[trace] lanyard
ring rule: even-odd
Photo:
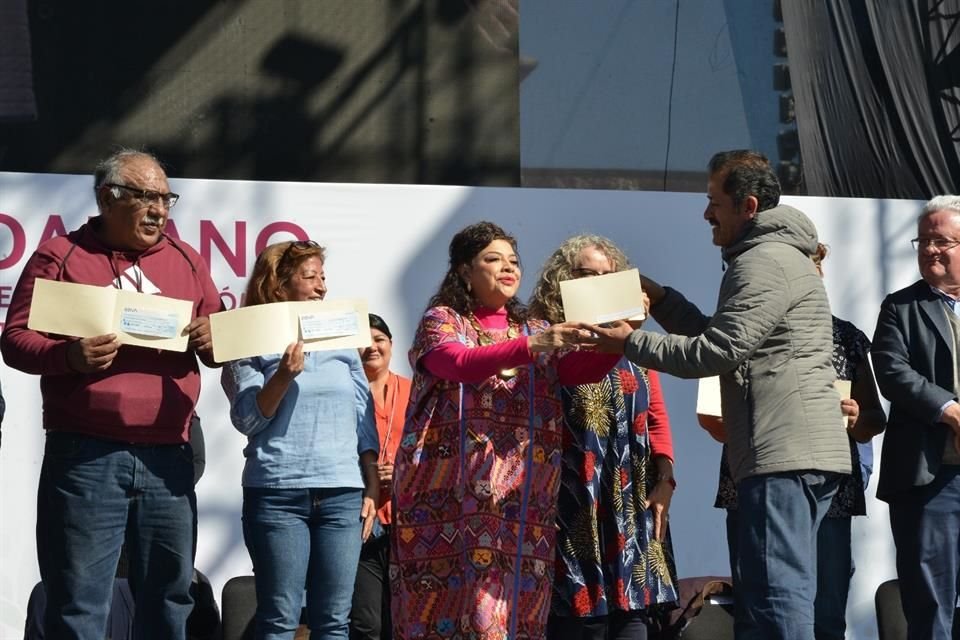
[[[393,385],[392,401],[390,409],[390,413],[387,425],[387,429],[383,445],[381,446],[378,458],[378,463],[381,464],[385,463],[391,437],[396,408],[399,383]],[[390,384],[393,380],[395,376],[391,371],[388,375],[387,388],[387,399],[390,399]]]
[[[109,259],[110,265],[115,276],[114,287],[123,291],[123,278],[125,277],[134,285],[137,292],[142,292],[142,278],[143,280],[142,270],[138,267],[137,262],[134,262],[131,267],[133,271],[134,279],[125,273],[120,272],[111,255]]]

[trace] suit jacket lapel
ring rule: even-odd
[[[952,353],[954,344],[952,333],[946,315],[948,311],[945,307],[945,303],[925,286],[929,295],[921,297],[918,303],[920,309],[930,320],[936,328],[939,334]]]

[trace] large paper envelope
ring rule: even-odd
[[[218,362],[284,352],[288,345],[302,339],[305,351],[368,347],[371,343],[367,305],[365,300],[337,300],[328,301],[279,302],[253,306],[212,314],[210,319],[214,358]]]
[[[721,399],[719,377],[714,376],[700,379],[698,385],[696,412],[699,415],[718,417],[722,417],[721,406]]]
[[[27,328],[48,333],[82,338],[114,333],[120,343],[181,352],[187,350],[188,338],[184,331],[192,318],[193,302],[143,293],[75,283],[37,279],[35,282]]]
[[[630,319],[640,320],[645,317],[641,283],[637,269],[559,282],[565,320],[569,322],[576,321],[594,324],[603,324],[617,320]]]

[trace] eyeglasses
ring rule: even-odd
[[[915,238],[910,241],[913,249],[918,251],[932,246],[934,248],[938,251],[946,251],[951,249],[960,244],[960,240],[956,240],[945,238]]]
[[[592,269],[584,268],[575,268],[571,270],[571,274],[576,278],[591,277],[597,276],[606,275],[611,272],[600,272]]]
[[[180,198],[179,194],[173,193],[160,193],[155,191],[139,189],[125,185],[113,183],[106,183],[102,186],[114,189],[122,189],[128,192],[134,200],[145,206],[156,204],[162,206],[167,209],[173,208]],[[115,190],[114,195],[119,197],[119,195]]]
[[[312,249],[321,249],[321,246],[316,241],[310,240],[304,241],[292,241],[284,251],[277,263],[278,266],[286,262],[292,255],[294,249],[301,251],[306,251]]]

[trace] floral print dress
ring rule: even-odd
[[[651,463],[650,430],[670,429],[656,372],[638,368],[624,357],[600,383],[563,388],[562,396],[566,422],[559,503],[557,557],[552,606],[553,616],[588,617],[609,615],[615,611],[638,611],[660,603],[672,607],[678,597],[676,572],[669,532],[662,543],[654,538],[653,515],[645,506],[647,494],[657,480]]]

